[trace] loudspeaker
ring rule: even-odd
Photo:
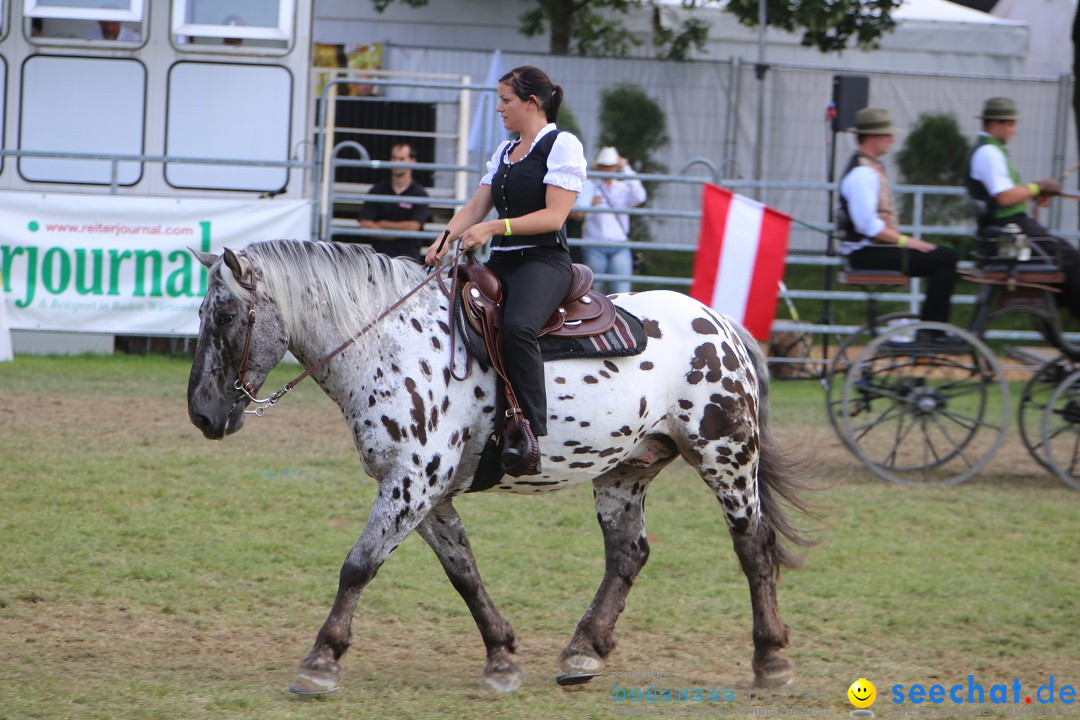
[[[833,76],[832,101],[837,111],[832,122],[832,128],[834,132],[842,132],[854,126],[856,112],[868,106],[869,86],[869,77],[864,75],[858,75],[839,74]]]

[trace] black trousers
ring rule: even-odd
[[[925,321],[949,322],[951,300],[956,278],[957,253],[951,248],[939,246],[929,253],[888,245],[879,245],[862,248],[848,255],[849,265],[854,269],[899,271],[909,276],[928,278],[925,300],[921,309],[920,318]]]
[[[1061,304],[1066,307],[1074,318],[1080,318],[1080,251],[1063,239],[1051,235],[1047,229],[1024,213],[995,220],[994,226],[999,227],[1012,223],[1017,224],[1030,239],[1033,244],[1052,257],[1058,258],[1065,277],[1060,296]]]
[[[571,283],[571,263],[569,253],[561,248],[535,248],[521,250],[493,251],[487,265],[502,281],[505,299],[504,304],[502,333],[505,345],[507,375],[532,430],[537,437],[546,435],[547,409],[544,367],[538,343],[537,334],[565,297]]]

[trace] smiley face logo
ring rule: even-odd
[[[864,678],[860,678],[851,685],[848,690],[848,696],[849,700],[854,707],[862,709],[870,707],[876,701],[876,688],[872,683]]]

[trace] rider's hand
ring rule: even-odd
[[[425,259],[425,263],[430,266],[436,266],[448,250],[451,244],[448,231],[444,231],[429,247]]]
[[[1039,188],[1039,196],[1052,196],[1059,195],[1062,190],[1061,184],[1057,179],[1051,178],[1047,178],[1036,183]]]
[[[917,238],[911,237],[904,247],[908,249],[925,253],[929,253],[936,249],[937,245]]]
[[[474,250],[481,247],[489,241],[496,232],[501,233],[505,226],[503,220],[492,220],[494,221],[481,222],[469,227],[461,236],[462,245],[465,250]]]

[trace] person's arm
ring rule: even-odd
[[[880,182],[876,172],[868,167],[858,167],[851,171],[841,182],[841,192],[847,201],[849,216],[857,231],[862,235],[880,243],[895,245],[922,252],[932,251],[936,246],[923,240],[905,235],[888,227],[878,214],[877,209],[880,191]]]
[[[625,158],[621,158],[623,165],[621,169],[621,173],[630,177],[622,181],[626,190],[625,207],[635,207],[645,202],[647,198],[647,193],[641,181],[636,177],[636,173],[630,165],[626,162]]]
[[[484,219],[494,207],[490,184],[481,184],[467,203],[453,217],[446,228],[429,248],[425,260],[428,265],[435,265],[448,252],[452,245],[464,232]],[[445,244],[440,242],[447,232]]]

